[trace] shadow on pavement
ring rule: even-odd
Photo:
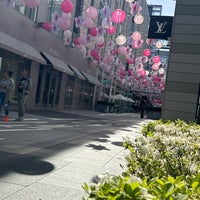
[[[94,149],[97,150],[106,150],[110,151],[110,149],[109,149],[104,146],[100,145],[89,144],[84,146],[89,147]]]
[[[22,174],[31,175],[40,175],[48,173],[54,169],[54,167],[51,163],[41,160],[36,157],[31,156],[27,155],[20,155],[7,153],[7,158],[5,158],[2,160],[0,160],[0,176],[3,176],[11,171]],[[2,153],[5,155],[5,152]]]
[[[54,118],[72,118],[72,117],[76,119],[82,119],[87,120],[87,119],[89,120],[94,119],[92,120],[96,119],[100,119],[100,118],[92,116],[92,117],[84,115],[77,114],[73,113],[62,112],[49,110],[29,110],[25,112],[32,115],[37,115],[45,117]]]

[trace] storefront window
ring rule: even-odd
[[[34,8],[29,8],[25,6],[21,7],[20,7],[16,5],[14,5],[14,8],[24,15],[31,19],[31,20],[36,21],[37,21],[37,17],[38,7]]]
[[[87,107],[93,106],[92,105],[93,97],[94,89],[94,85],[88,82],[84,82],[86,83],[82,85],[80,99],[80,106]]]
[[[72,103],[73,92],[74,86],[74,77],[69,76],[67,81],[66,83],[65,94],[64,105],[71,105]]]
[[[57,89],[55,95],[56,95],[55,98],[55,104],[58,105],[59,103],[59,99],[60,93],[61,89],[60,91],[61,87],[62,73],[60,72],[58,76],[58,78],[57,82],[58,80],[57,85]]]

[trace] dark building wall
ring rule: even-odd
[[[188,121],[194,121],[196,112],[198,95],[200,76],[200,0],[177,0],[175,14],[173,30],[171,43],[171,47],[169,59],[169,63],[167,76],[165,93],[164,98],[164,103],[162,109],[162,113],[161,117],[167,119],[175,119],[179,118]]]

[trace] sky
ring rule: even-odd
[[[162,16],[174,16],[176,1],[172,0],[147,0],[147,2],[150,6],[152,4],[158,5],[162,5]]]

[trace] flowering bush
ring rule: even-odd
[[[200,126],[196,124],[189,124],[185,122],[180,120],[172,121],[168,121],[158,120],[158,121],[149,123],[143,127],[142,131],[143,135],[139,136],[133,142],[128,139],[124,142],[124,147],[130,150],[130,154],[127,158],[129,172],[138,176],[141,178],[146,178],[150,179],[156,177],[161,177],[169,175],[173,177],[184,175],[184,176],[196,174],[200,172],[200,159],[199,155],[200,151]]]
[[[123,145],[125,149],[130,153],[126,156],[127,164],[127,170],[120,176],[114,176],[106,175],[96,184],[89,186],[85,183],[84,188],[88,195],[88,199],[110,199],[127,200],[132,199],[139,200],[139,199],[148,200],[200,200],[200,126],[194,123],[187,123],[181,120],[170,121],[158,120],[157,121],[151,122],[143,126],[141,135],[137,136],[133,142],[130,138],[125,138]]]

